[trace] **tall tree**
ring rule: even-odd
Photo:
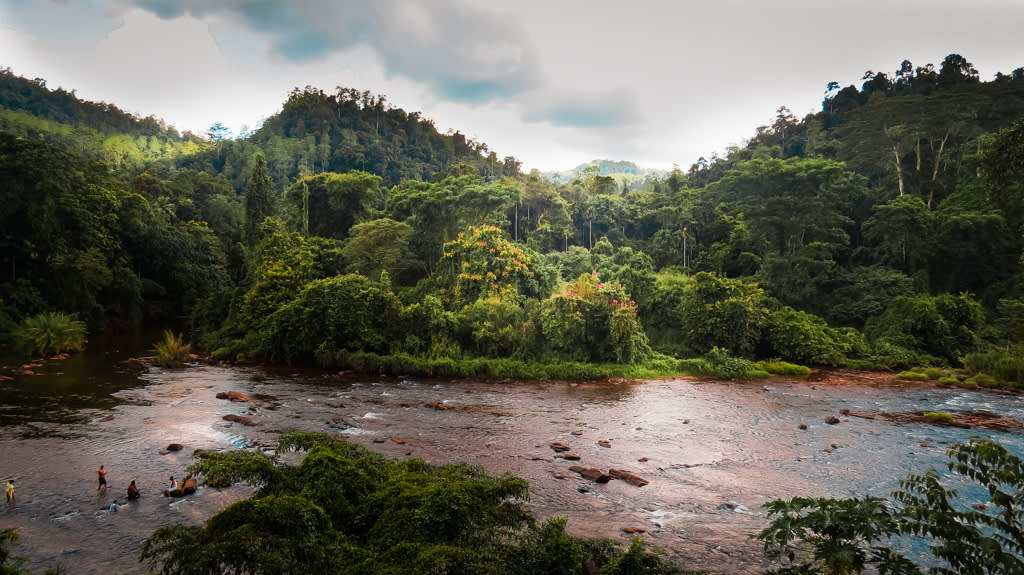
[[[260,225],[266,217],[274,216],[275,200],[273,186],[266,164],[266,159],[260,151],[254,155],[254,165],[250,179],[245,188],[245,213],[244,232],[243,236],[247,245],[251,247],[255,246],[261,238]]]

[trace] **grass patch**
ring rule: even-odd
[[[944,412],[927,412],[923,414],[925,420],[931,423],[948,425],[954,423],[955,419],[952,414]]]
[[[68,351],[82,351],[87,341],[87,332],[85,323],[77,319],[75,315],[58,312],[46,312],[25,319],[15,330],[15,338],[18,346],[27,353],[46,355]]]
[[[751,361],[718,353],[699,358],[681,360],[660,354],[639,364],[599,364],[575,362],[528,362],[505,358],[431,358],[402,353],[386,355],[362,352],[337,352],[328,356],[318,357],[324,367],[348,369],[365,374],[380,374],[443,378],[514,379],[590,380],[609,378],[644,379],[690,375],[732,379],[766,377],[770,374],[760,369]]]
[[[964,367],[967,372],[975,376],[985,374],[997,380],[998,384],[1014,387],[1013,382],[1024,382],[1024,359],[1021,355],[1024,350],[1019,347],[1015,349],[1001,350],[968,354],[964,359]]]
[[[191,351],[191,345],[184,342],[181,334],[175,334],[169,330],[164,330],[164,340],[155,344],[155,355],[152,362],[164,368],[179,368],[184,367],[185,360],[187,359]]]
[[[761,361],[756,364],[757,368],[771,374],[801,376],[810,374],[810,367],[794,364],[779,360],[772,360],[770,361]]]
[[[1000,381],[995,377],[985,373],[978,373],[962,382],[969,386],[978,386],[990,388],[1000,387]]]
[[[926,381],[930,379],[925,373],[918,372],[916,371],[908,370],[899,373],[896,377],[900,379],[915,381]]]
[[[952,385],[956,385],[960,384],[960,380],[958,378],[951,376],[944,376],[937,379],[940,384]]]

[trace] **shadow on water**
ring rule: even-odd
[[[79,423],[87,420],[97,412],[109,410],[123,402],[112,395],[122,390],[140,386],[139,370],[122,362],[128,358],[140,355],[150,355],[153,344],[161,336],[157,330],[139,330],[133,333],[92,337],[83,352],[72,354],[66,359],[38,358],[7,356],[0,359],[0,375],[10,375],[20,369],[28,369],[36,375],[18,376],[6,381],[0,381],[4,401],[0,405],[0,428],[28,424],[23,431],[25,437],[53,431],[53,424]]]

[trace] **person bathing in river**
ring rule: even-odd
[[[98,486],[97,491],[102,489],[106,490],[107,484],[106,477],[107,471],[105,470],[103,465],[101,465],[98,470]]]
[[[179,495],[175,495],[175,491],[179,489],[179,485],[172,475],[170,478],[170,484],[168,488],[163,491],[164,496],[168,497],[181,496]]]
[[[5,496],[7,504],[13,504],[15,501],[15,490],[13,480],[8,480],[8,481],[5,487]]]
[[[127,492],[126,499],[130,501],[133,500],[138,499],[141,495],[136,485],[135,479],[134,481],[133,479],[128,487]]]

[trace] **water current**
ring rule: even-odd
[[[566,516],[571,534],[631,540],[623,528],[641,528],[646,539],[686,566],[721,573],[757,573],[763,570],[760,546],[748,537],[767,525],[762,503],[778,497],[888,495],[908,472],[943,468],[947,446],[975,435],[997,441],[1024,457],[1024,442],[1019,434],[843,417],[839,410],[892,412],[984,409],[1024,420],[1024,404],[1017,396],[895,383],[890,376],[832,371],[807,379],[775,378],[753,382],[724,382],[684,378],[633,383],[489,382],[356,377],[305,371],[267,371],[252,367],[195,366],[173,372],[154,368],[142,374],[121,364],[118,354],[96,354],[46,362],[33,370],[44,374],[0,382],[0,480],[15,479],[17,502],[0,510],[0,527],[16,527],[21,535],[12,552],[27,557],[36,572],[60,562],[74,574],[147,573],[137,558],[143,541],[157,526],[199,523],[251,491],[243,485],[220,491],[206,488],[179,500],[159,495],[171,475],[180,478],[195,449],[272,449],[279,434],[292,431],[329,432],[395,458],[417,457],[433,463],[463,461],[526,478],[531,486],[530,506],[537,517]],[[598,485],[567,470],[572,465],[629,470],[650,482],[641,488],[616,480]],[[124,494],[130,480],[136,480],[144,497],[111,513],[107,506]],[[253,400],[236,404],[214,397],[223,391],[240,391]],[[555,441],[567,445],[580,461],[566,461],[550,448]],[[109,470],[107,490],[97,491],[96,470],[101,463]],[[257,425],[250,427],[221,419],[230,413],[250,417]],[[183,451],[165,452],[170,443],[183,444]],[[825,424],[826,416],[839,416],[840,424]],[[985,493],[969,493],[983,503]]]

